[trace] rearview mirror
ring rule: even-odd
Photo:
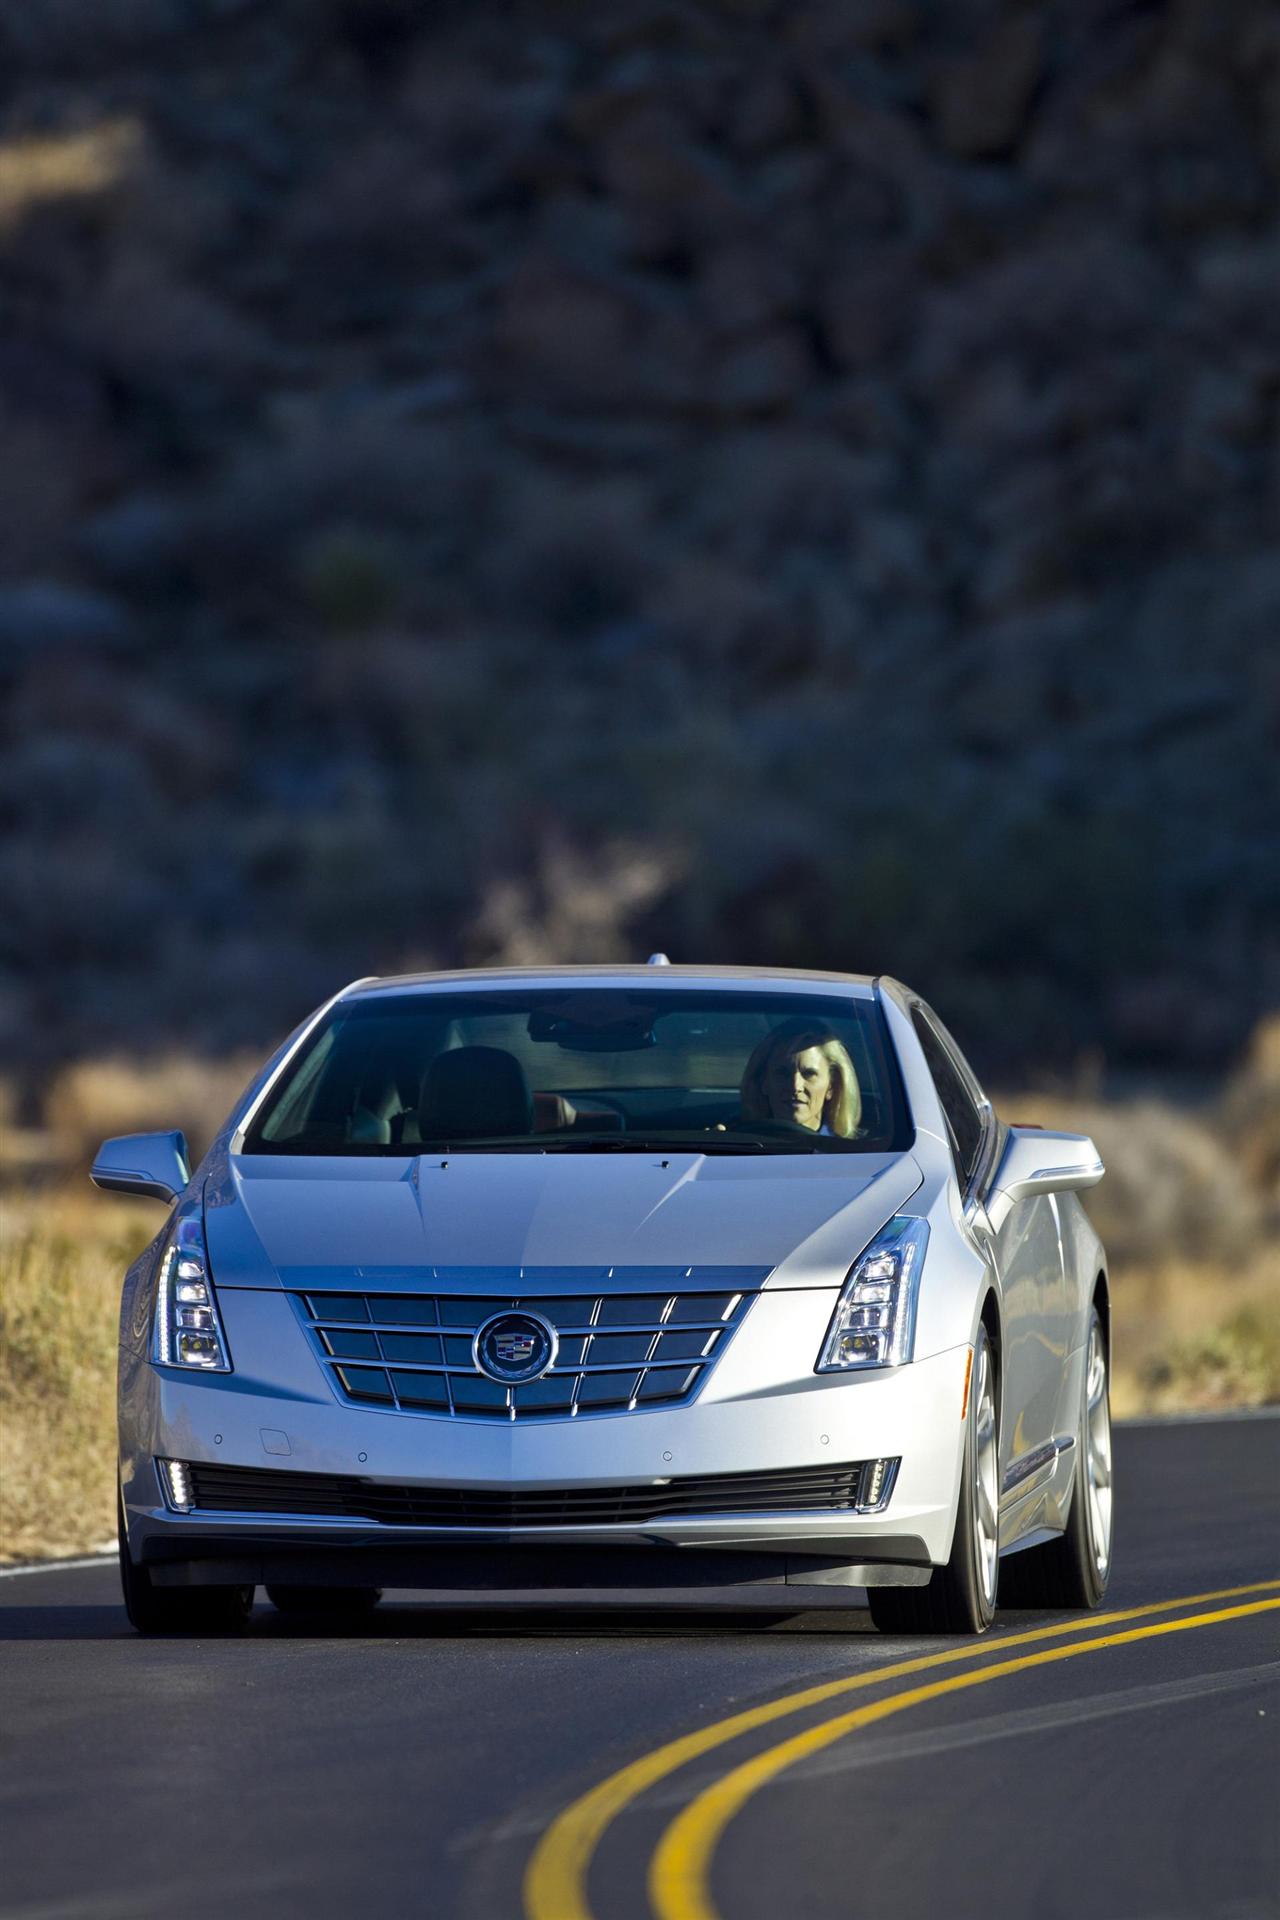
[[[619,1052],[648,1048],[658,1044],[654,1026],[656,1009],[649,1003],[637,1003],[631,995],[594,990],[589,996],[574,994],[557,1003],[533,1009],[527,1023],[527,1031],[532,1041],[556,1043],[562,1050],[573,1052]]]
[[[186,1187],[190,1178],[187,1143],[181,1130],[113,1137],[103,1141],[91,1170],[91,1178],[98,1187],[106,1190],[151,1197],[170,1202]]]
[[[1089,1136],[1030,1127],[1012,1127],[987,1199],[987,1213],[994,1228],[1000,1228],[1017,1202],[1035,1195],[1091,1187],[1103,1178],[1105,1168],[1094,1142]]]

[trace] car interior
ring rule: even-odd
[[[384,1003],[381,1015],[334,1022],[257,1122],[249,1151],[412,1152],[425,1145],[597,1137],[632,1133],[643,1136],[803,1135],[788,1122],[744,1122],[739,1084],[753,1049],[778,1021],[776,1012],[752,1012],[718,1024],[694,1011],[613,1015],[607,1006],[583,1016],[581,998],[570,1012],[538,1007],[470,1016]],[[847,1018],[841,1025],[859,1079],[862,1110],[856,1139],[830,1143],[838,1147],[888,1145],[897,1117],[879,1091],[886,1070],[873,1056],[870,1033]]]

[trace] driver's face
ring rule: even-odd
[[[811,1131],[818,1131],[822,1126],[827,1100],[832,1089],[831,1066],[817,1046],[795,1054],[783,1054],[775,1060],[766,1072],[765,1083],[771,1118],[798,1123]]]

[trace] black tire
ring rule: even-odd
[[[1112,1557],[1110,1412],[1109,1408],[1109,1356],[1105,1329],[1096,1301],[1091,1307],[1087,1330],[1084,1371],[1070,1506],[1065,1532],[1049,1542],[1013,1554],[1001,1565],[1000,1604],[1028,1609],[1093,1610],[1101,1605],[1108,1587]],[[1105,1473],[1105,1522],[1100,1515],[1098,1496],[1103,1486],[1094,1482]],[[1105,1540],[1099,1541],[1098,1530],[1105,1525]]]
[[[980,1557],[976,1519],[980,1498],[988,1537],[998,1506],[999,1383],[993,1346],[983,1325],[975,1341],[959,1503],[950,1557],[946,1565],[935,1569],[927,1585],[916,1587],[881,1587],[867,1590],[873,1622],[880,1631],[902,1634],[982,1634],[989,1628],[994,1617],[999,1564],[989,1549]]]
[[[133,1628],[143,1635],[224,1635],[243,1631],[253,1607],[254,1590],[252,1586],[169,1588],[154,1586],[147,1568],[134,1564],[129,1553],[122,1501],[118,1504],[118,1539],[121,1585],[126,1613]]]
[[[383,1590],[376,1587],[344,1587],[300,1586],[268,1584],[265,1589],[268,1598],[279,1611],[289,1616],[314,1618],[339,1616],[358,1617],[372,1612],[381,1599]]]

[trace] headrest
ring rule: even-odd
[[[419,1112],[421,1138],[448,1140],[531,1133],[533,1126],[533,1100],[523,1069],[515,1057],[504,1050],[477,1045],[447,1050],[436,1057],[426,1072]]]

